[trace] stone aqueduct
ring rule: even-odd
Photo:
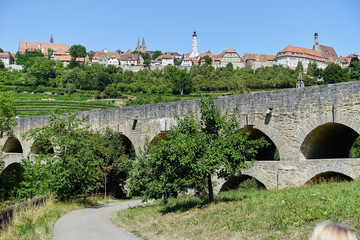
[[[349,152],[353,143],[360,133],[360,82],[350,82],[330,85],[325,85],[295,89],[273,91],[221,97],[215,99],[215,103],[223,110],[227,109],[231,110],[237,105],[242,126],[250,129],[252,138],[263,136],[271,142],[271,146],[260,151],[256,162],[248,169],[244,170],[242,175],[228,181],[218,179],[217,190],[224,189],[236,182],[249,177],[253,177],[267,189],[282,188],[290,186],[299,186],[304,184],[315,177],[335,173],[350,179],[358,178],[360,174],[360,159],[349,158]],[[97,110],[80,112],[78,116],[89,116],[87,124],[94,129],[102,130],[108,127],[122,133],[124,143],[129,146],[133,145],[136,151],[143,147],[146,139],[154,139],[157,135],[166,133],[172,124],[176,124],[174,114],[184,116],[192,109],[196,117],[199,117],[199,100],[177,102]],[[3,148],[1,155],[7,166],[20,161],[22,157],[26,157],[35,152],[31,148],[32,142],[24,141],[21,136],[28,130],[48,124],[49,116],[39,116],[41,117],[19,118],[14,133],[14,137],[5,137],[0,140],[0,144]],[[280,160],[275,160],[274,155],[276,148],[280,156]]]

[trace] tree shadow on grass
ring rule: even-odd
[[[204,208],[208,207],[209,203],[207,200],[198,198],[191,198],[187,199],[181,200],[176,200],[173,202],[169,202],[168,204],[164,204],[164,205],[160,212],[163,214],[165,214],[177,212],[185,212],[190,210],[194,208]]]

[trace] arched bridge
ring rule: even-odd
[[[252,167],[243,171],[244,175],[227,182],[219,180],[218,188],[225,188],[240,180],[250,177],[254,178],[266,188],[281,188],[289,186],[301,186],[315,177],[336,173],[349,179],[357,178],[360,174],[360,159],[349,158],[349,153],[353,143],[360,133],[360,82],[349,82],[336,84],[316,86],[303,88],[253,93],[215,98],[215,103],[223,110],[227,109],[232,110],[237,105],[242,126],[251,130],[251,138],[265,137],[273,145],[260,151],[255,162]],[[177,102],[97,110],[80,112],[78,116],[89,116],[87,124],[95,129],[102,130],[108,127],[122,133],[123,139],[127,147],[133,145],[136,151],[144,146],[145,139],[153,140],[159,134],[164,137],[171,125],[176,123],[174,114],[181,116],[187,115],[191,109],[199,118],[199,100]],[[2,146],[2,156],[6,166],[19,161],[30,154],[35,154],[42,148],[38,147],[31,148],[32,142],[25,141],[21,138],[26,131],[48,124],[49,116],[39,116],[41,117],[19,118],[13,136],[0,139],[0,146]]]

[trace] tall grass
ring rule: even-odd
[[[281,239],[307,239],[316,223],[326,220],[348,224],[358,229],[360,228],[360,180],[350,182],[312,185],[296,188],[262,191],[251,189],[243,191],[232,191],[217,195],[214,203],[210,204],[200,199],[186,196],[179,199],[172,199],[167,205],[157,202],[148,205],[120,211],[112,215],[112,220],[120,226],[146,239]]]
[[[53,239],[53,229],[56,222],[60,217],[71,211],[87,207],[95,206],[100,204],[103,200],[89,199],[76,199],[63,202],[58,201],[50,197],[43,205],[39,205],[37,206],[31,205],[25,208],[21,208],[15,212],[12,221],[6,225],[1,229],[0,236],[0,240],[18,240],[16,239],[25,240]]]

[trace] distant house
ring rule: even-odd
[[[65,67],[69,64],[70,64],[72,57],[69,55],[64,55],[62,56],[58,59],[58,60],[62,62]],[[79,64],[84,64],[85,60],[85,58],[76,58],[76,62],[81,63]]]
[[[180,60],[182,59],[182,55],[180,53],[176,52],[165,52],[164,56],[165,55],[170,55]]]
[[[225,66],[229,63],[231,63],[235,66],[239,66],[240,62],[241,64],[241,59],[240,57],[235,50],[231,47],[227,50],[223,51],[220,55],[219,57],[219,55],[215,58],[220,58],[220,64],[221,66]]]
[[[167,65],[174,65],[174,56],[173,56],[169,54],[159,55],[155,60],[154,59],[151,63],[152,66],[162,65],[166,66]]]
[[[65,51],[61,49],[53,53],[52,58],[52,59],[57,60],[58,60],[63,56],[67,56],[70,54],[66,52]]]
[[[193,62],[191,58],[187,55],[186,54],[182,60],[181,65],[182,66],[192,66],[193,64]]]
[[[104,50],[100,51],[96,51],[92,59],[92,62],[90,63],[98,63],[104,66],[112,65],[117,66],[121,65],[120,64],[120,60],[121,56],[122,55],[117,52],[110,52],[105,48]]]
[[[275,62],[275,60],[276,56],[274,55],[261,54],[245,53],[242,59],[242,60],[245,64],[245,67],[249,68],[253,68],[257,66],[255,65],[259,65],[266,66],[265,63],[269,63],[270,64]],[[259,63],[261,64],[258,64]]]
[[[132,54],[128,52],[123,55],[121,55],[120,61],[120,65],[133,65],[137,66],[138,65],[142,65],[144,61],[140,54]]]
[[[0,53],[0,60],[6,65],[10,65],[10,52],[6,51],[2,52],[4,53]]]
[[[345,68],[350,66],[351,62],[357,61],[355,62],[359,62],[359,56],[354,53],[352,53],[345,57],[341,57],[340,55],[339,60],[340,62],[342,67]]]

